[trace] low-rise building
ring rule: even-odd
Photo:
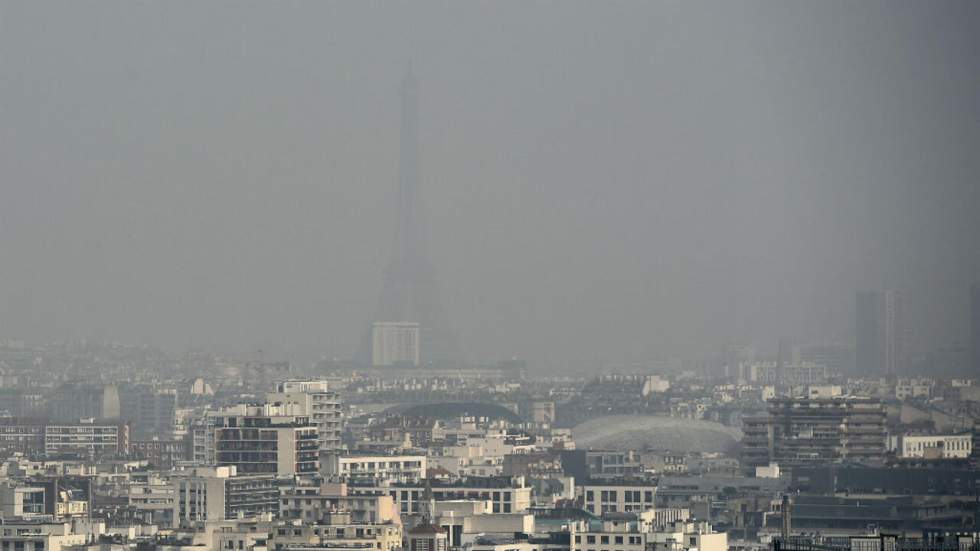
[[[370,523],[400,523],[399,510],[393,497],[386,494],[366,495],[362,494],[350,495],[346,484],[323,484],[318,486],[308,486],[298,485],[283,489],[280,498],[280,517],[286,520],[300,520],[307,523],[317,523],[333,512],[341,512],[350,513],[352,521]]]
[[[87,521],[80,519],[74,519],[70,521],[32,520],[6,520],[0,527],[0,549],[12,551],[61,551],[68,548],[85,545],[93,542],[103,533],[105,527],[103,523]]]
[[[455,481],[432,481],[432,496],[436,501],[453,500],[473,500],[490,501],[492,513],[516,513],[523,512],[531,506],[532,487],[526,484],[522,477],[509,478],[505,477],[472,477]],[[419,483],[363,486],[350,486],[349,490],[352,495],[391,495],[401,514],[419,514],[423,508],[424,485]]]
[[[629,481],[611,482],[586,482],[578,485],[576,490],[584,509],[594,514],[600,515],[610,513],[638,513],[654,507],[657,487],[650,483],[639,481],[635,482]]]
[[[727,551],[727,535],[723,532],[716,532],[708,523],[700,522],[679,521],[655,527],[650,514],[639,516],[633,514],[613,513],[605,515],[600,519],[575,522],[569,527],[571,536],[570,551],[601,551],[605,549],[627,551],[678,551],[685,550],[708,551]]]
[[[318,548],[337,549],[360,549],[380,551],[394,551],[402,546],[403,537],[401,524],[393,522],[379,523],[354,522],[349,512],[330,512],[315,523],[310,523],[297,521],[282,523],[273,530],[268,541],[268,548],[273,549],[314,549]]]
[[[964,459],[969,458],[973,450],[973,437],[971,433],[956,435],[906,435],[897,437],[896,454],[902,458],[949,459]]]
[[[423,454],[402,455],[372,454],[350,454],[330,453],[322,456],[320,461],[321,471],[324,475],[340,477],[345,480],[356,481],[361,480],[365,481],[384,480],[399,482],[412,482],[424,479],[427,467],[427,457]]]

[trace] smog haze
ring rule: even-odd
[[[906,294],[913,353],[967,341],[969,285],[980,278],[980,5],[975,2],[404,2],[94,2],[5,2],[0,5],[0,336],[30,340],[97,339],[144,343],[175,351],[197,348],[282,356],[298,361],[353,355],[378,303],[396,232],[399,172],[400,84],[410,67],[418,82],[419,199],[439,300],[470,362],[524,357],[532,368],[571,372],[605,364],[641,364],[656,358],[703,357],[729,341],[771,346],[784,334],[806,342],[853,342],[855,292],[892,287]]]

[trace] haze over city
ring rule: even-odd
[[[961,0],[490,1],[0,1],[0,551],[980,551],[980,2]]]
[[[155,345],[178,353],[190,348],[281,357],[306,364],[320,357],[351,358],[374,314],[393,244],[398,196],[400,82],[410,67],[418,80],[421,211],[440,302],[469,362],[521,357],[534,369],[574,372],[606,365],[641,365],[656,358],[707,358],[729,342],[775,350],[778,337],[853,345],[855,293],[891,287],[907,297],[911,354],[969,341],[969,285],[980,278],[980,70],[980,6],[973,2],[435,3],[99,2],[6,2],[0,5],[0,192],[0,336],[35,341],[90,339]]]

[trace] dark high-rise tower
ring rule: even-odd
[[[410,69],[401,85],[401,121],[398,181],[398,206],[392,255],[384,275],[382,294],[374,322],[410,322],[419,324],[420,362],[428,364],[455,364],[462,361],[462,354],[439,301],[433,267],[428,256],[420,182],[418,130],[418,84]],[[370,361],[372,353],[370,333],[361,352],[361,360]]]
[[[972,283],[970,297],[971,332],[970,336],[971,340],[971,362],[973,374],[980,373],[980,282]]]
[[[905,323],[904,300],[899,292],[892,290],[884,290],[858,293],[856,301],[856,365],[859,376],[891,376],[907,374],[908,360],[908,335]]]

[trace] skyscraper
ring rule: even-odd
[[[401,122],[398,182],[398,206],[392,255],[384,275],[383,287],[378,310],[366,333],[358,359],[369,363],[373,349],[373,327],[378,323],[417,323],[419,327],[419,362],[429,364],[456,364],[462,361],[461,351],[440,304],[432,265],[428,255],[420,182],[418,131],[418,84],[410,69],[401,85]]]
[[[980,282],[974,282],[971,287],[970,300],[971,332],[971,365],[973,374],[980,373]]]
[[[907,341],[908,334],[905,323],[904,302],[902,295],[896,290],[882,290],[861,292],[857,294],[856,305],[856,367],[859,375],[874,376],[892,376],[906,373],[908,359]]]

